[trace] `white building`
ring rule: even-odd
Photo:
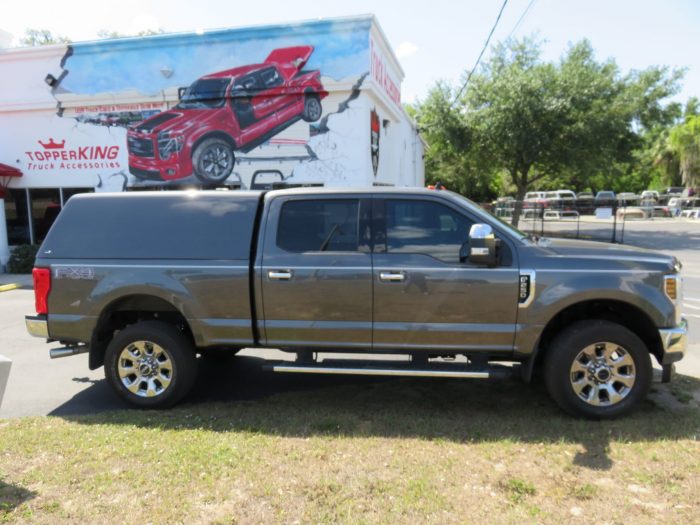
[[[4,207],[0,205],[0,223],[6,223],[7,229],[0,228],[0,263],[5,264],[8,245],[40,242],[63,204],[76,192],[121,191],[128,188],[224,185],[242,189],[263,188],[281,185],[367,186],[423,186],[423,146],[415,126],[401,105],[402,70],[374,16],[363,16],[277,25],[120,39],[31,48],[0,49],[0,162],[20,172],[0,171],[0,187],[4,187]]]

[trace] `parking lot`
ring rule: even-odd
[[[26,334],[23,315],[33,312],[33,292],[29,289],[18,289],[0,293],[0,351],[13,361],[8,387],[0,411],[0,417],[52,414],[59,415],[91,413],[126,407],[123,403],[114,397],[105,382],[102,370],[88,371],[86,355],[54,360],[48,358],[48,345]],[[677,368],[681,374],[700,378],[700,221],[677,219],[655,219],[651,221],[627,221],[625,225],[625,243],[676,255],[683,262],[684,296],[683,311],[690,324],[690,352]],[[246,397],[266,396],[270,393],[312,383],[320,387],[337,382],[339,378],[281,378],[260,371],[256,358],[274,351],[260,351],[248,350],[241,353],[246,359],[237,359],[227,365],[236,376],[226,376],[219,367],[204,366],[192,399],[201,403],[211,399],[221,401],[240,399],[241,389],[235,383],[242,378],[240,371],[236,372],[236,363],[246,363]],[[550,228],[557,227],[557,223],[547,223]],[[3,283],[12,276],[3,275]],[[365,379],[342,379],[359,382]]]

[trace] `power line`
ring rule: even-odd
[[[494,24],[492,28],[478,57],[476,62],[467,77],[464,83],[457,94],[452,104],[453,105],[458,101],[463,91],[466,87],[470,79],[478,66],[483,55],[487,48],[491,38],[500,20],[502,14],[509,0],[504,0]]]
[[[537,0],[531,0],[526,8],[523,12],[513,28],[506,38],[506,40],[510,38],[517,30],[522,22],[525,18],[530,9],[536,1]]]

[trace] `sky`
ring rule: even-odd
[[[431,0],[427,1],[399,0],[323,0],[266,0],[260,3],[231,0],[151,0],[64,0],[60,2],[44,0],[29,0],[18,2],[3,0],[0,21],[0,41],[16,45],[27,28],[45,28],[76,41],[96,39],[99,29],[131,34],[142,30],[163,28],[168,33],[266,24],[371,13],[375,14],[405,72],[402,88],[402,100],[407,103],[422,99],[438,80],[445,80],[455,85],[474,64],[501,7],[503,0]],[[511,36],[520,37],[536,34],[543,42],[543,59],[557,61],[572,43],[588,37],[600,60],[614,58],[623,71],[661,65],[687,69],[681,91],[674,99],[681,102],[700,94],[700,0],[509,0],[492,38],[492,43]]]

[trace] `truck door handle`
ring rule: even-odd
[[[269,270],[268,273],[268,277],[270,280],[281,281],[286,281],[292,278],[292,270]]]
[[[404,281],[406,277],[404,273],[400,272],[380,272],[379,277],[381,281],[390,282],[400,282]]]

